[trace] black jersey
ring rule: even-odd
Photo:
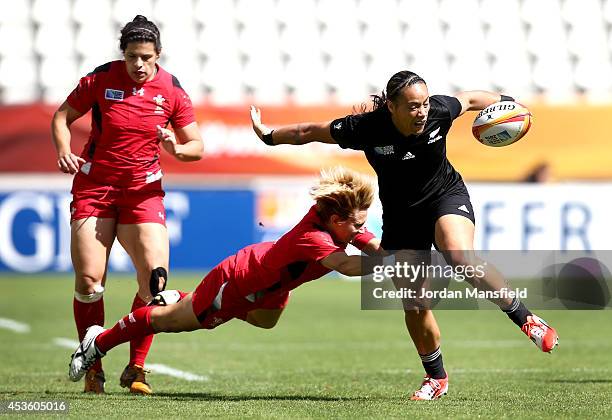
[[[330,128],[332,137],[343,148],[363,150],[369,162],[378,175],[379,193],[385,218],[402,217],[403,211],[446,195],[466,191],[460,173],[455,170],[446,157],[446,137],[453,121],[461,113],[461,104],[455,97],[435,95],[430,97],[430,109],[423,133],[417,135],[405,136],[398,131],[392,121],[390,112],[386,106],[371,112],[347,116],[333,121]]]

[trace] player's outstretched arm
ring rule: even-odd
[[[381,247],[380,243],[381,243],[379,238],[373,238],[362,248],[361,249],[362,252],[369,256],[375,256],[386,255],[386,251]]]
[[[496,102],[503,100],[515,100],[508,96],[486,91],[476,90],[478,91],[466,91],[457,93],[455,96],[461,104],[461,113],[458,115],[462,115],[468,111],[479,111]]]
[[[356,255],[349,256],[344,252],[334,252],[321,260],[320,263],[325,267],[332,270],[340,272],[342,274],[349,276],[356,276],[365,275],[371,273],[364,273],[362,265],[363,257]]]
[[[261,122],[261,111],[253,106],[251,106],[250,113],[253,129],[259,138],[268,145],[290,144],[295,145],[300,145],[315,142],[336,144],[336,142],[331,135],[330,129],[331,121],[319,123],[303,123],[283,126],[272,130]]]

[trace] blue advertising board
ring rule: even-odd
[[[242,247],[257,241],[260,237],[254,226],[255,212],[255,193],[250,189],[199,189],[169,188],[164,201],[167,212],[166,222],[168,227],[170,242],[170,266],[172,270],[204,270],[213,266]],[[72,269],[70,258],[70,245],[69,206],[72,196],[65,190],[20,189],[0,192],[0,271],[12,271],[30,273],[49,271],[65,272]],[[116,271],[132,271],[132,264],[125,252],[116,241],[109,262],[109,269]]]
[[[207,270],[245,245],[265,240],[275,240],[299,221],[313,203],[308,191],[314,179],[265,179],[230,186],[209,183],[195,187],[176,185],[168,188],[164,201],[167,212],[166,222],[170,241],[170,270]],[[584,250],[611,249],[610,232],[612,228],[608,201],[612,191],[611,183],[529,185],[525,184],[469,184],[470,192],[476,218],[475,250]],[[17,181],[0,183],[0,270],[30,273],[49,271],[71,272],[69,210],[71,196],[66,185],[45,190],[34,183]],[[123,249],[116,242],[110,255],[109,268],[113,271],[132,271],[132,263]],[[382,208],[377,200],[369,211],[368,228],[377,235],[381,234]]]

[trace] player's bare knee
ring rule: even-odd
[[[102,288],[102,277],[89,274],[85,273],[77,273],[75,277],[75,292],[82,294],[90,294],[95,293],[98,289]]]
[[[452,250],[448,251],[443,251],[444,257],[448,264],[454,267],[461,266],[474,266],[478,264],[479,260],[475,255],[474,251],[468,250]]]
[[[464,255],[462,251],[449,251],[445,256],[445,258],[450,265],[454,267],[462,265],[466,265],[469,264],[469,259]]]
[[[87,273],[75,273],[74,280],[74,290],[81,293],[93,293],[96,286],[102,286],[103,275],[98,275]]]

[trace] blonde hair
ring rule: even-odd
[[[367,177],[354,171],[341,167],[333,167],[335,168],[321,170],[318,184],[311,188],[310,194],[316,202],[318,212],[323,221],[328,221],[333,214],[338,215],[342,220],[346,220],[352,217],[354,211],[367,210],[370,206],[374,198],[374,187],[372,181]]]

